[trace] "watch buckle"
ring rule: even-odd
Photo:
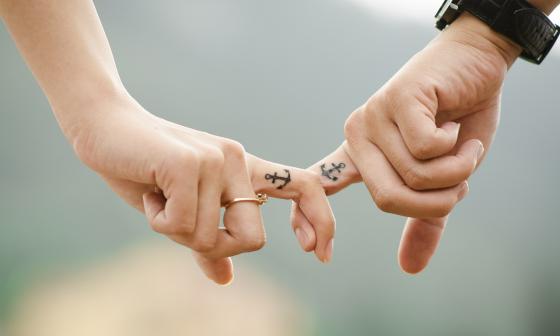
[[[455,20],[460,14],[460,6],[461,0],[446,0],[442,5],[438,11],[435,16],[436,20],[436,26],[439,30],[443,30],[445,28]]]

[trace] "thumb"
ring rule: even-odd
[[[399,104],[399,106],[407,106],[404,110],[396,113],[394,120],[410,153],[416,158],[421,160],[425,160],[441,156],[451,151],[455,146],[458,139],[460,128],[460,124],[453,122],[446,122],[439,126],[436,123],[435,116],[435,112],[424,104],[411,97],[412,101]]]
[[[398,256],[401,268],[407,273],[414,274],[421,272],[428,264],[430,260],[435,253],[440,241],[448,219],[448,216],[444,217],[424,219],[408,218],[401,239]]]

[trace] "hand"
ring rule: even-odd
[[[479,20],[466,16],[461,18],[413,58],[383,87],[363,106],[350,116],[345,128],[349,152],[360,170],[372,156],[372,152],[381,151],[398,174],[399,179],[393,179],[392,185],[383,185],[385,177],[380,174],[372,181],[365,181],[372,190],[383,195],[389,194],[387,211],[421,217],[438,217],[448,214],[455,202],[451,193],[446,201],[436,202],[432,206],[426,202],[414,205],[410,190],[397,191],[396,184],[403,183],[415,190],[439,190],[456,186],[468,178],[482,158],[484,149],[489,147],[498,124],[501,88],[507,70],[515,58],[516,49],[507,54],[493,42],[477,31],[486,27]],[[388,166],[382,171],[390,171]],[[423,198],[428,199],[428,191]]]
[[[346,171],[335,180],[323,179],[327,193],[335,192],[361,179],[365,182],[375,202],[381,210],[410,217],[404,230],[399,251],[399,261],[403,270],[414,274],[425,268],[436,249],[451,210],[468,192],[467,180],[484,157],[484,148],[489,148],[498,125],[501,88],[507,70],[520,52],[519,48],[494,33],[478,20],[465,14],[414,57],[383,87],[348,119],[345,128],[346,144],[311,168],[315,172],[320,173],[320,165],[346,163]],[[294,205],[293,225],[310,228],[303,216]]]
[[[82,161],[98,173],[121,198],[145,214],[154,230],[196,251],[196,260],[210,279],[222,284],[229,283],[233,278],[233,268],[230,256],[259,249],[265,244],[265,234],[259,208],[255,203],[243,202],[234,204],[224,212],[224,229],[219,228],[221,207],[232,199],[242,197],[255,197],[255,193],[266,193],[273,197],[292,199],[298,204],[312,224],[317,241],[314,251],[321,262],[330,260],[332,253],[332,238],[334,234],[334,218],[318,176],[310,172],[265,161],[246,153],[241,145],[234,141],[174,124],[151,115],[130,97],[125,97],[118,100],[104,100],[79,115],[88,116],[73,123],[64,122],[64,127]]]

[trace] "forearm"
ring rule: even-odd
[[[101,97],[122,94],[124,89],[120,80],[109,44],[93,3],[91,0],[59,0],[55,1],[39,0],[0,0],[0,13],[19,49],[46,95],[64,131],[64,120],[77,118],[83,107],[88,105]]]

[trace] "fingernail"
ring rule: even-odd
[[[309,238],[306,232],[300,228],[296,228],[295,231],[296,236],[301,246],[304,250],[306,249],[309,242]]]
[[[484,150],[484,146],[481,142],[479,145],[479,147],[477,153],[477,162],[478,160],[479,162],[482,157],[484,153],[485,149]]]
[[[469,189],[468,187],[468,183],[466,182],[464,182],[462,186],[461,190],[458,196],[458,200],[461,201],[467,194]]]
[[[459,123],[455,123],[454,128],[454,133],[458,134],[460,130],[461,126],[461,124]]]
[[[333,254],[334,243],[334,239],[331,239],[327,245],[325,249],[325,258],[322,262],[327,263],[331,261]]]
[[[441,126],[443,128],[450,132],[450,133],[457,134],[459,133],[461,125],[460,123],[452,122],[448,122]]]

